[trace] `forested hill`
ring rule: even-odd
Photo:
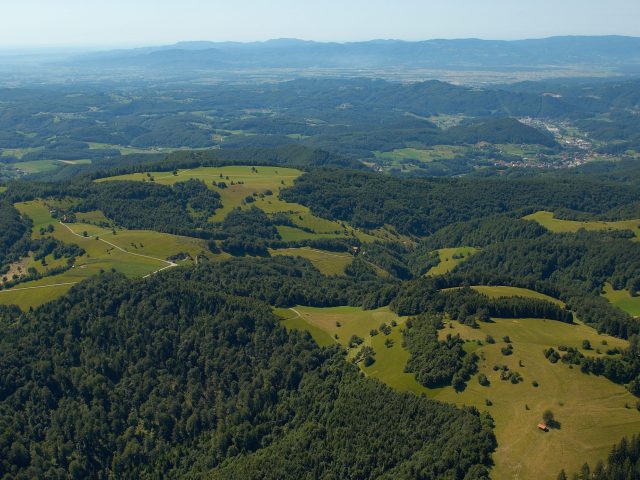
[[[74,59],[73,65],[103,67],[141,66],[158,69],[179,66],[184,69],[199,68],[235,69],[248,67],[255,68],[373,68],[430,68],[445,69],[471,67],[494,68],[498,70],[516,66],[526,65],[530,68],[538,67],[583,64],[594,66],[608,66],[614,68],[637,66],[640,61],[637,53],[640,48],[640,38],[612,36],[592,37],[572,36],[530,40],[500,41],[469,39],[408,42],[395,40],[343,43],[324,43],[287,39],[272,40],[266,42],[240,43],[184,42],[168,46],[115,51],[92,54]]]
[[[19,212],[10,204],[2,199],[0,199],[0,225],[3,225],[0,229],[0,271],[4,272],[6,264],[16,260],[24,254],[29,242],[29,238],[31,231],[31,226],[29,221],[21,217]]]
[[[28,176],[31,181],[52,181],[59,182],[86,177],[97,178],[128,173],[152,171],[163,171],[170,172],[175,169],[186,169],[201,166],[213,166],[218,167],[235,165],[276,166],[286,166],[306,170],[319,167],[327,167],[369,170],[366,166],[359,161],[320,149],[291,144],[286,144],[273,147],[246,147],[200,150],[177,150],[170,153],[159,154],[155,153],[144,153],[121,155],[97,159],[90,164],[70,164],[53,173],[49,172]]]
[[[567,177],[561,176],[544,178],[538,177],[506,180],[497,178],[479,179],[402,179],[362,172],[329,170],[316,170],[299,178],[293,187],[282,192],[283,199],[308,205],[314,213],[328,218],[348,221],[363,228],[375,228],[388,224],[396,228],[399,232],[411,235],[426,235],[450,224],[475,218],[483,218],[492,214],[531,210],[562,209],[595,214],[604,214],[610,210],[640,201],[640,191],[636,181],[624,182],[614,182],[600,176]]]
[[[141,281],[130,281],[117,274],[104,273],[72,289],[68,295],[29,314],[4,307],[0,311],[0,375],[4,378],[0,392],[0,475],[4,478],[177,478],[190,477],[297,480],[314,471],[326,478],[448,479],[485,480],[495,442],[488,417],[414,395],[397,393],[377,381],[363,378],[338,349],[320,349],[308,334],[288,333],[278,325],[267,303],[227,294],[223,283],[206,283],[199,269],[187,269]],[[237,267],[228,263],[203,270]]]

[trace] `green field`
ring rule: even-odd
[[[603,221],[575,221],[558,219],[554,217],[554,213],[545,211],[541,211],[524,217],[525,220],[532,220],[537,222],[544,227],[555,233],[574,233],[581,229],[592,231],[630,230],[633,231],[636,237],[640,237],[640,219],[607,222]]]
[[[277,311],[287,329],[307,330],[322,345],[330,345],[333,341],[345,346],[352,334],[361,336],[376,352],[374,363],[362,371],[401,391],[409,391],[459,405],[471,405],[490,412],[496,422],[496,434],[499,446],[494,456],[495,464],[491,477],[497,479],[554,478],[561,468],[574,472],[586,461],[593,462],[607,456],[611,446],[623,437],[640,430],[640,414],[635,407],[635,398],[622,387],[603,378],[584,374],[561,363],[553,365],[543,355],[543,349],[561,344],[578,348],[586,355],[605,356],[596,349],[627,346],[625,341],[599,334],[593,329],[581,324],[571,325],[549,320],[533,319],[494,319],[494,323],[482,323],[477,330],[452,321],[440,334],[458,333],[469,342],[467,350],[473,350],[480,356],[479,371],[487,375],[491,382],[489,387],[480,386],[475,375],[469,382],[466,391],[457,394],[451,387],[428,389],[419,384],[413,374],[403,372],[410,354],[402,347],[402,326],[405,320],[386,308],[370,311],[352,307],[315,308],[297,306]],[[537,430],[536,425],[545,409],[551,409],[561,424],[561,429],[544,433]],[[501,380],[492,367],[501,363],[521,373],[525,381],[517,385]],[[542,298],[540,293],[507,287],[487,287],[486,293],[502,296],[515,294]],[[398,323],[389,336],[381,334],[371,337],[369,331],[384,322],[388,324],[393,320]],[[515,353],[507,358],[500,352],[504,335],[510,336]],[[584,339],[590,341],[595,350],[586,351],[581,348]],[[498,341],[493,345],[484,343],[487,333]],[[387,339],[394,341],[391,347],[384,346]],[[492,406],[484,405],[487,398],[493,402]],[[535,380],[540,385],[536,388],[531,384]],[[357,351],[351,348],[349,358]],[[484,342],[478,347],[476,340]]]
[[[29,307],[35,307],[54,300],[65,294],[74,285],[70,283],[60,285],[47,284],[41,288],[29,288],[37,286],[35,282],[28,282],[32,285],[29,287],[20,286],[10,290],[0,290],[0,304],[5,305],[14,304],[26,311]],[[66,281],[72,282],[71,278]]]
[[[632,296],[628,290],[615,290],[612,285],[607,283],[604,289],[604,296],[612,303],[624,311],[635,317],[640,317],[640,296]]]
[[[609,348],[600,345],[604,339],[610,346],[626,346],[624,341],[611,337],[599,335],[595,330],[583,325],[571,325],[549,320],[531,319],[497,319],[492,323],[481,324],[478,330],[452,322],[453,328],[444,328],[442,335],[459,333],[465,339],[484,341],[486,334],[492,335],[498,342],[494,345],[485,344],[475,351],[482,358],[478,371],[487,375],[491,383],[489,387],[481,387],[476,377],[472,378],[464,392],[458,394],[451,388],[442,389],[435,395],[437,399],[463,405],[471,405],[490,412],[496,423],[495,433],[498,440],[498,448],[494,456],[493,478],[505,479],[526,478],[554,478],[559,470],[576,471],[586,461],[593,463],[606,457],[612,445],[625,436],[640,430],[640,414],[635,407],[636,399],[622,387],[603,378],[584,374],[561,363],[551,364],[543,355],[543,349],[562,344],[579,348],[583,339],[589,339],[595,348]],[[562,428],[545,433],[536,430],[536,425],[545,409],[552,409]],[[517,385],[501,380],[492,367],[498,364],[503,364],[520,373],[525,380]],[[504,335],[509,335],[514,347],[513,355],[506,357],[499,351],[504,344],[501,340]],[[491,399],[493,406],[485,406],[485,399]],[[540,384],[537,388],[531,384],[535,380]]]
[[[7,168],[15,170],[18,169],[28,174],[37,173],[50,172],[59,168],[65,164],[75,165],[91,163],[91,160],[67,160],[50,159],[46,160],[32,160],[24,162],[4,163]],[[37,151],[37,149],[12,149],[8,150],[4,150],[3,154],[8,155],[12,152],[15,152],[14,157],[21,158],[31,151]],[[2,161],[2,156],[0,156],[0,164]]]
[[[96,210],[94,211],[77,213],[76,216],[78,222],[82,223],[99,224],[103,222],[109,224],[113,223],[100,211]]]
[[[5,192],[6,192],[7,188],[6,186],[0,186],[0,194],[1,194]]]
[[[351,335],[357,335],[363,338],[369,337],[370,330],[379,327],[384,321],[388,324],[393,320],[399,321],[398,316],[385,307],[374,310],[363,310],[358,307],[351,307],[345,306],[341,307],[323,308],[299,306],[289,309],[307,324],[317,328],[326,333],[332,338],[338,335],[336,342],[346,347]],[[340,323],[339,327],[336,322]]]
[[[130,277],[141,277],[171,266],[172,262],[165,260],[169,257],[182,252],[188,253],[194,258],[200,253],[205,252],[210,258],[222,258],[222,255],[215,256],[209,252],[204,241],[191,238],[148,231],[135,231],[118,229],[114,235],[112,230],[81,223],[62,225],[50,216],[48,207],[42,200],[16,204],[17,208],[24,214],[31,218],[34,224],[32,237],[39,238],[39,228],[54,225],[53,237],[67,244],[75,243],[85,249],[86,254],[77,258],[73,268],[61,274],[45,277],[35,281],[21,283],[12,289],[0,291],[0,304],[16,304],[23,308],[34,307],[56,298],[66,292],[71,285],[26,290],[30,287],[36,287],[66,283],[76,283],[104,270],[114,269]],[[65,260],[60,260],[56,263],[48,258],[49,268],[62,264]],[[35,265],[41,271],[46,270],[37,263]],[[82,235],[86,230],[88,237]]]
[[[538,155],[541,150],[540,146],[531,144],[527,145],[517,144],[496,144],[495,146],[503,153],[520,157],[533,157]]]
[[[122,155],[134,154],[141,153],[169,153],[177,149],[175,148],[161,148],[157,147],[153,148],[139,148],[135,147],[101,143],[89,143],[89,148],[93,150],[98,149],[115,149],[119,150]]]
[[[227,167],[202,167],[180,171],[175,176],[170,172],[148,172],[157,184],[170,185],[190,179],[199,179],[204,181],[209,187],[220,194],[223,207],[218,209],[210,221],[215,222],[222,221],[230,211],[236,208],[248,208],[255,205],[269,215],[280,212],[288,214],[295,226],[313,230],[309,232],[297,228],[280,226],[278,230],[285,241],[290,241],[328,237],[326,238],[354,235],[363,241],[372,241],[376,238],[352,227],[318,217],[310,213],[308,208],[300,204],[286,202],[278,198],[279,191],[292,185],[295,179],[303,173],[299,170],[290,168],[260,166],[256,167],[244,166],[231,166]],[[96,181],[132,180],[137,181],[149,180],[147,173],[132,174],[101,179]],[[253,203],[245,204],[244,198],[258,194]],[[226,182],[227,188],[221,189],[216,185],[220,182]],[[273,195],[265,195],[270,190]]]
[[[295,308],[278,310],[278,315],[285,319],[282,324],[288,329],[307,330],[320,345],[329,345],[337,343],[346,348],[352,335],[356,335],[364,339],[364,345],[372,346],[376,352],[376,362],[369,367],[363,369],[367,374],[378,379],[400,391],[410,391],[418,394],[423,393],[433,396],[433,392],[419,384],[412,373],[404,373],[404,367],[409,357],[409,353],[402,347],[402,337],[401,328],[407,318],[398,316],[385,307],[369,311],[354,307],[315,308],[311,307],[296,306]],[[378,329],[381,323],[391,324],[392,320],[397,323],[389,336],[381,334],[372,337],[369,332],[373,329]],[[388,338],[394,341],[392,347],[386,347],[383,342]],[[358,349],[351,349],[349,357],[353,356]]]
[[[412,148],[406,148],[398,149],[386,152],[375,152],[376,158],[390,162],[393,164],[405,164],[411,162],[419,162],[428,163],[434,160],[448,160],[453,158],[466,152],[466,147],[462,147],[447,145],[437,145],[420,149]]]
[[[55,170],[61,166],[60,162],[56,160],[35,160],[37,161],[20,162],[12,164],[12,166],[25,172],[29,174],[34,173],[41,173]]]
[[[307,259],[321,272],[326,275],[344,275],[346,267],[350,265],[353,260],[353,256],[347,253],[341,253],[319,250],[307,247],[300,248],[291,248],[274,250],[270,249],[269,251],[272,256],[284,255],[289,256],[299,256]]]
[[[442,275],[452,271],[457,265],[468,259],[472,255],[479,251],[473,247],[458,247],[456,248],[447,248],[438,250],[440,261],[438,265],[431,268],[426,274],[431,276]]]
[[[297,309],[274,308],[274,313],[282,320],[282,324],[289,330],[308,331],[319,345],[324,346],[330,346],[335,344],[335,340],[327,333],[314,325],[309,323],[305,320],[297,313]]]

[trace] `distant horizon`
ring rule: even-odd
[[[416,43],[438,41],[472,41],[495,42],[515,42],[544,40],[556,38],[608,38],[612,37],[640,39],[640,35],[600,34],[596,35],[569,34],[560,34],[538,37],[506,38],[460,37],[438,37],[418,39],[388,38],[374,38],[358,40],[319,40],[291,37],[278,37],[255,40],[230,40],[189,39],[160,43],[121,44],[117,43],[105,44],[88,44],[82,45],[78,44],[42,45],[0,45],[0,52],[9,53],[20,53],[55,52],[64,53],[76,51],[81,52],[88,52],[169,47],[184,44],[195,44],[199,43],[208,44],[236,44],[247,45],[283,41],[301,42],[321,44],[351,44],[381,42],[391,42]]]
[[[23,0],[3,3],[3,27],[0,31],[0,49],[53,48],[123,48],[172,44],[182,40],[233,41],[245,43],[275,38],[302,38],[320,42],[355,42],[383,38],[417,41],[423,39],[464,39],[468,38],[506,40],[534,39],[565,35],[596,36],[609,35],[640,36],[640,3],[627,0],[527,0],[452,0],[446,3],[434,0],[351,0],[347,2],[336,0],[311,1],[285,0],[237,0],[233,3],[222,0],[96,0]]]

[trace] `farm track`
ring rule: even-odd
[[[144,276],[141,278],[146,278],[173,267],[177,267],[178,263],[147,255],[131,252],[119,246],[101,238],[96,238],[100,241],[126,254],[159,261],[167,264],[167,265]],[[65,283],[60,283],[36,286],[28,287],[21,287],[4,290],[0,290],[0,293],[8,293],[18,291],[47,288],[62,286],[74,285],[80,282],[63,282]],[[92,238],[97,236],[85,236],[77,233],[70,227],[61,221],[60,224],[67,228],[75,236],[82,238]]]
[[[145,278],[168,268],[175,267],[179,265],[170,261],[155,257],[147,255],[131,252],[115,244],[103,239],[98,236],[85,236],[77,233],[72,230],[66,223],[60,222],[60,224],[67,228],[72,234],[78,237],[83,238],[92,238],[97,237],[98,240],[126,254],[132,255],[140,257],[154,260],[162,262],[167,264],[167,266],[155,271],[148,275],[142,278]]]

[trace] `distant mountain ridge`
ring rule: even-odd
[[[576,65],[590,65],[615,71],[640,72],[640,38],[619,36],[566,36],[514,41],[469,39],[450,40],[438,39],[413,42],[397,40],[379,40],[345,43],[324,43],[291,39],[279,39],[252,43],[195,41],[177,43],[173,45],[93,53],[74,57],[71,62],[78,65],[116,67],[173,68],[177,64],[183,67],[196,69],[289,68],[335,68],[366,69],[385,68],[476,69],[528,69],[555,68]]]

